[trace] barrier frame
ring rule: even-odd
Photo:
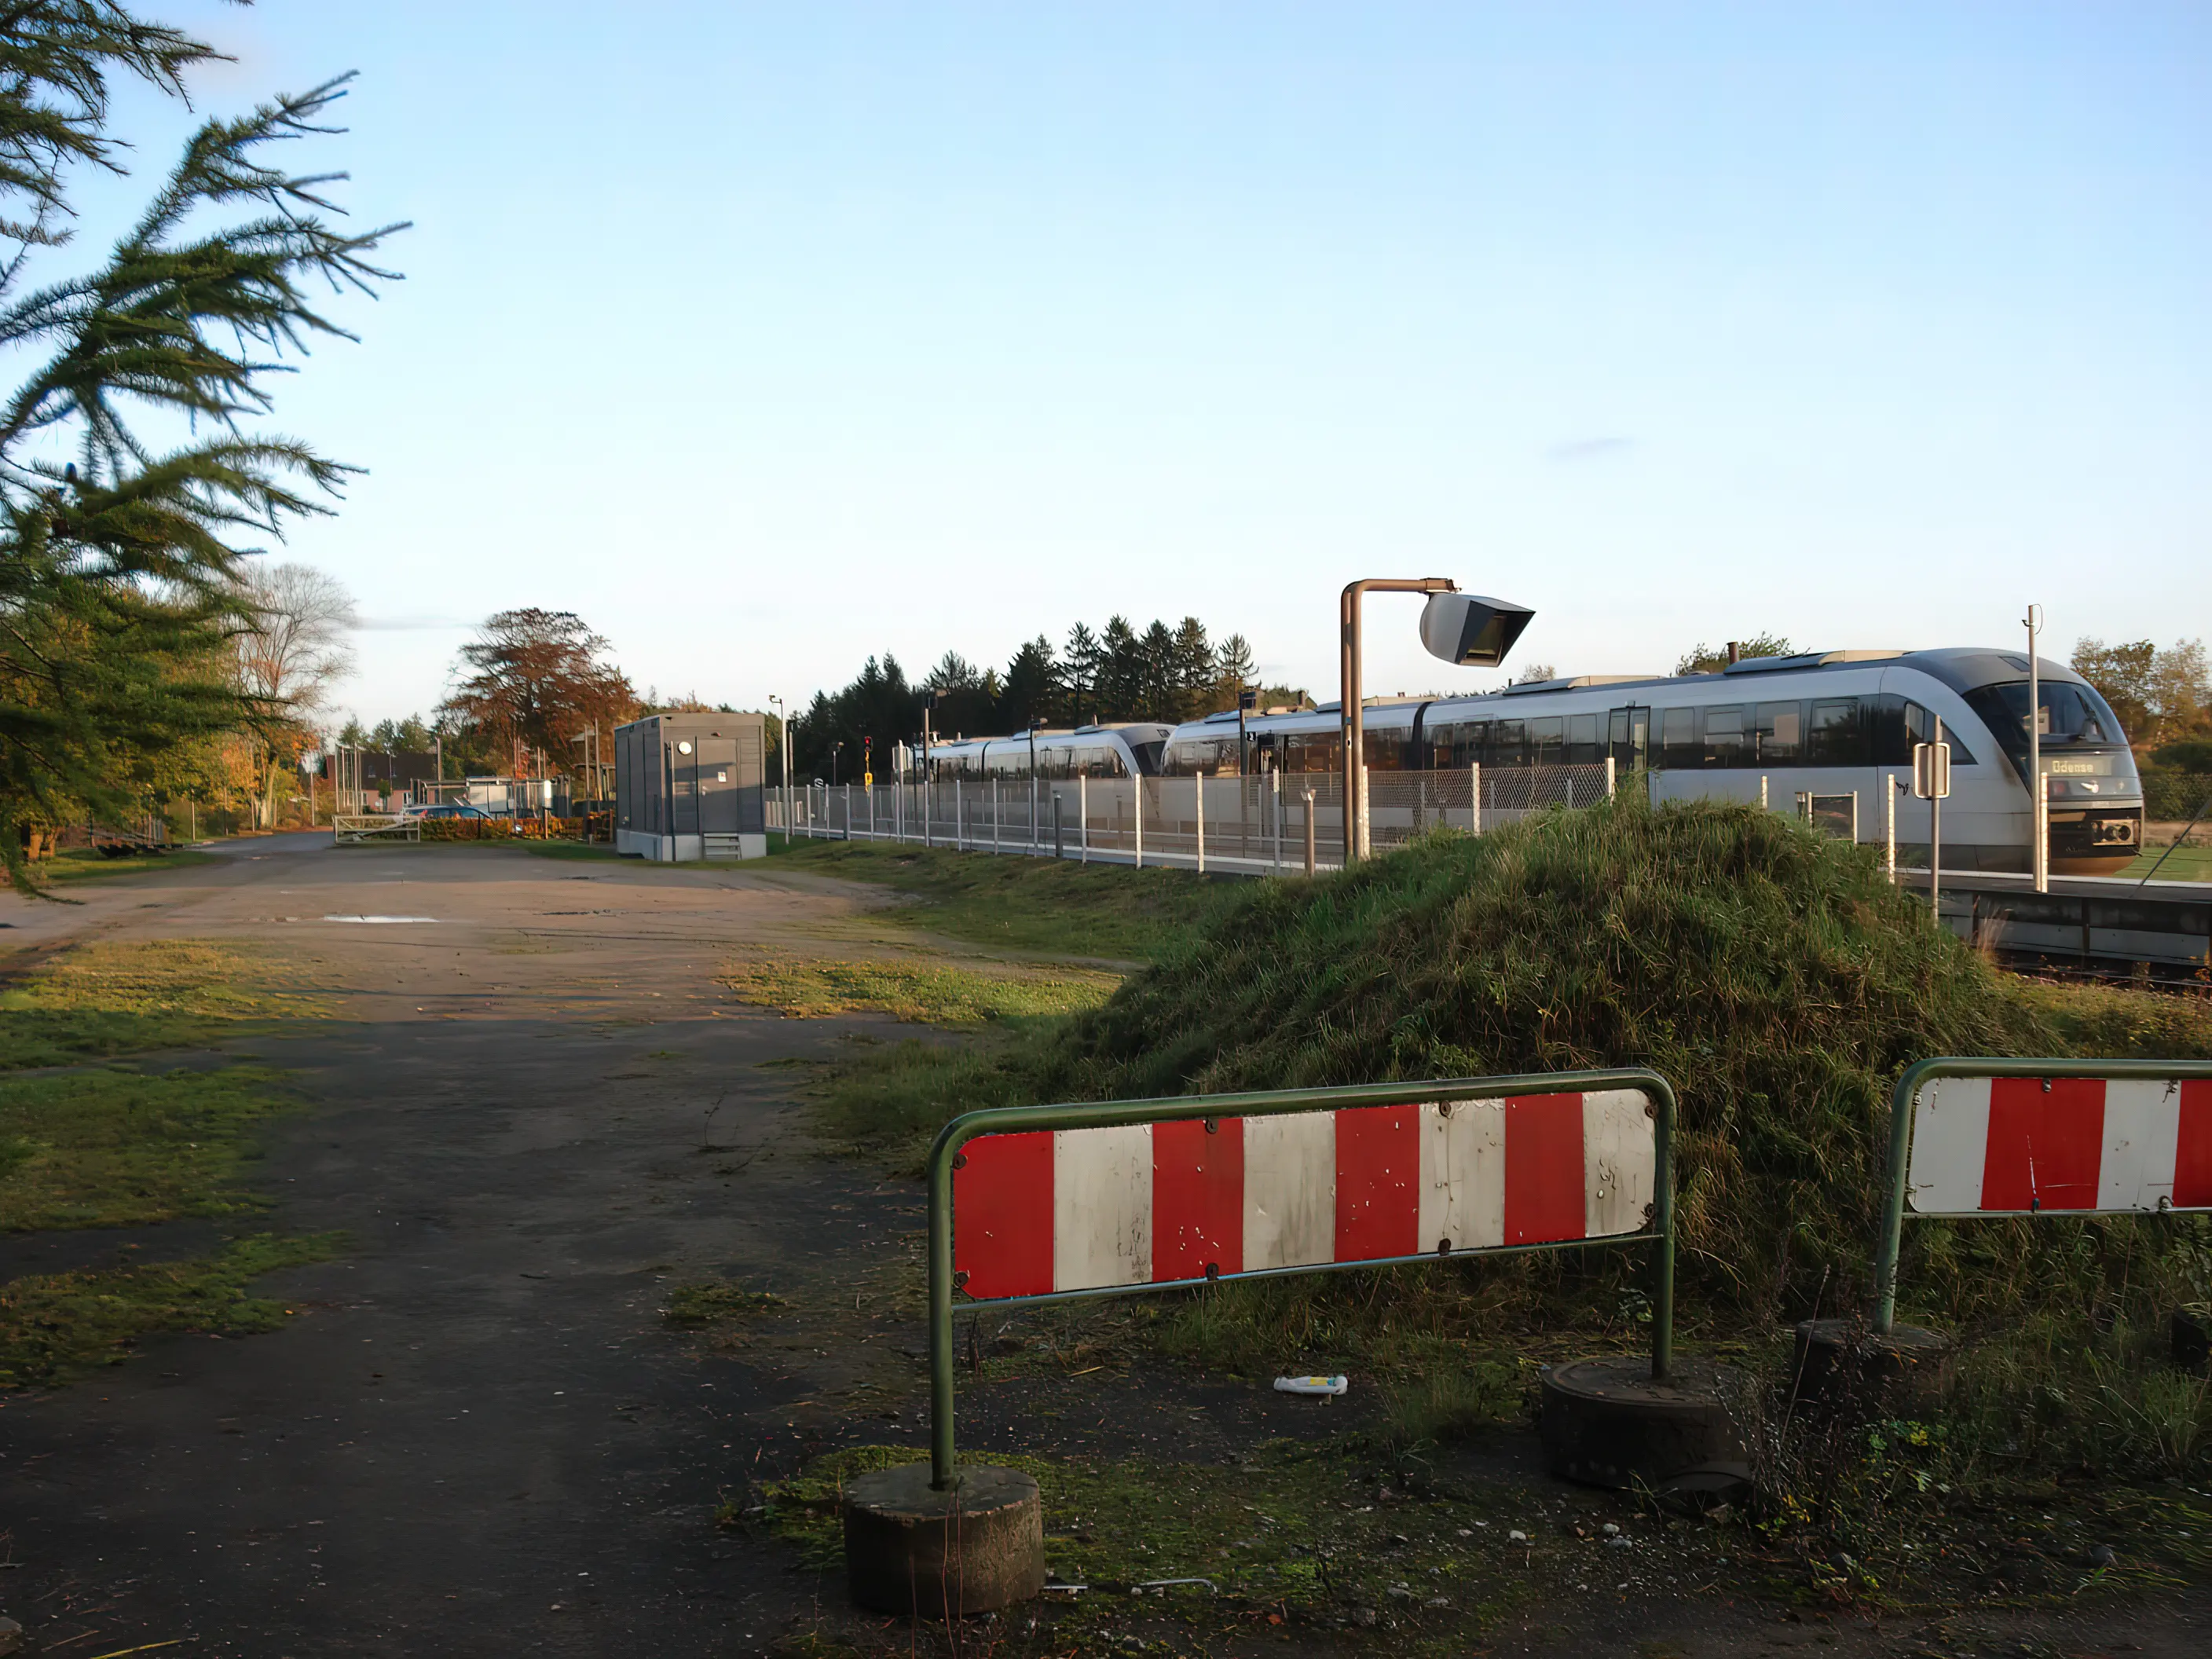
[[[1629,1067],[1359,1085],[984,1109],[957,1115],[939,1131],[927,1159],[927,1277],[932,1419],[932,1486],[940,1492],[956,1485],[954,1358],[953,1174],[961,1148],[970,1140],[993,1134],[1131,1126],[1223,1117],[1256,1117],[1382,1105],[1408,1105],[1614,1089],[1639,1089],[1651,1103],[1654,1120],[1653,1196],[1645,1227],[1634,1233],[1264,1269],[1204,1279],[1100,1287],[975,1301],[975,1308],[1005,1309],[1194,1287],[1206,1284],[1547,1250],[1655,1243],[1652,1282],[1652,1376],[1664,1381],[1671,1370],[1674,1268],[1672,1152],[1677,1115],[1675,1094],[1664,1077],[1647,1068]]]
[[[1892,1093],[1888,1179],[1876,1240],[1875,1334],[1887,1336],[1893,1330],[1915,1105],[1924,1085],[1946,1078],[2089,1078],[2105,1079],[2212,1079],[2212,1061],[2181,1060],[2063,1060],[2042,1058],[1941,1056],[1915,1062],[1901,1074]],[[2035,1212],[2065,1217],[2169,1212],[2163,1209],[2158,1212],[2073,1210]],[[1991,1212],[1992,1218],[2020,1212]]]

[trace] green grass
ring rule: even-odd
[[[799,1018],[822,1018],[860,1012],[884,1012],[908,1022],[959,1027],[1083,1010],[1103,1003],[1119,982],[1116,976],[1100,973],[1042,972],[1002,969],[988,971],[897,960],[819,960],[775,956],[727,966],[718,980],[742,1000]]]
[[[1061,1643],[1085,1626],[1131,1619],[1275,1607],[1309,1620],[1357,1607],[1388,1608],[1401,1628],[1436,1634],[1498,1615],[1521,1603],[1534,1587],[1508,1531],[1536,1523],[1527,1495],[1502,1487],[1470,1500],[1377,1504],[1373,1466],[1355,1444],[1301,1445],[1278,1441],[1221,1466],[1168,1465],[1139,1457],[992,1455],[992,1463],[1024,1469],[1039,1481],[1045,1516],[1047,1570],[1062,1580],[1093,1589],[1055,1619]],[[809,1565],[842,1565],[838,1503],[842,1486],[860,1473],[919,1461],[912,1447],[860,1447],[829,1453],[797,1475],[766,1486],[763,1525],[798,1547]],[[1212,1581],[1223,1600],[1212,1600],[1200,1586],[1170,1591],[1165,1605],[1133,1610],[1125,1598],[1132,1584],[1200,1576]],[[1418,1594],[1394,1598],[1391,1586],[1419,1586]]]
[[[67,886],[91,881],[226,862],[222,855],[179,847],[162,854],[143,854],[109,858],[87,848],[66,850],[33,867],[33,878],[42,885]]]
[[[276,1073],[259,1066],[230,1066],[208,1071],[178,1070],[153,1075],[120,1069],[86,1068],[0,1081],[0,1232],[144,1224],[185,1216],[230,1216],[258,1211],[263,1202],[244,1180],[257,1153],[248,1133],[253,1126],[294,1106]]]
[[[915,1168],[929,1138],[955,1112],[990,1105],[1644,1064],[1670,1078],[1683,1108],[1677,1152],[1679,1272],[1686,1337],[1767,1357],[1791,1320],[1865,1305],[1892,1083],[1911,1060],[1936,1054],[2212,1056],[2212,1006],[2201,998],[2027,983],[1994,969],[1885,880],[1869,851],[1826,839],[1776,814],[1708,802],[1653,811],[1629,801],[1533,819],[1480,838],[1439,834],[1338,877],[1248,884],[1095,1011],[1028,1022],[975,1043],[896,1045],[862,1057],[830,1079],[819,1104],[833,1133]],[[2150,1402],[2113,1410],[2100,1467],[2119,1472],[2196,1473],[2212,1466],[2212,1437],[2190,1436],[2178,1466],[2148,1425],[2175,1409],[2152,1347],[2100,1346],[2115,1323],[2147,1333],[2172,1305],[2212,1296],[2212,1223],[2180,1218],[1935,1223],[1909,1229],[1901,1293],[1908,1317],[1972,1332],[1993,1352],[2035,1320],[2050,1321],[2049,1352],[2100,1352],[2108,1400]],[[1417,1378],[1422,1360],[1514,1333],[1533,1352],[1563,1328],[1635,1343],[1643,1311],[1638,1253],[1595,1250],[1490,1261],[1418,1273],[1340,1276],[1228,1287],[1210,1302],[1164,1304],[1144,1344],[1213,1368],[1251,1364],[1296,1331],[1341,1367]],[[1407,1415],[1449,1421],[1460,1407],[1407,1395]]]
[[[43,965],[21,984],[0,992],[0,1071],[168,1048],[211,1046],[246,1023],[321,1017],[326,1010],[314,997],[285,983],[293,975],[265,957],[249,957],[227,945],[206,940],[168,939],[82,945]]]
[[[2212,846],[2192,845],[2174,848],[2161,864],[2160,856],[2167,852],[2164,846],[2154,846],[2122,871],[2117,878],[2139,880],[2149,876],[2155,866],[2157,880],[2212,882]]]
[[[256,1236],[233,1241],[216,1256],[20,1278],[0,1285],[0,1390],[54,1386],[101,1365],[124,1363],[142,1339],[155,1333],[193,1331],[231,1337],[276,1329],[292,1311],[277,1302],[249,1295],[251,1281],[274,1270],[328,1259],[338,1248],[336,1236]]]
[[[768,869],[800,871],[885,886],[915,902],[890,913],[902,922],[969,941],[1060,957],[1142,962],[1158,957],[1240,901],[1249,881],[1231,878],[1205,878],[1190,872],[1013,856],[994,857],[901,844],[807,841],[789,843],[772,836]]]

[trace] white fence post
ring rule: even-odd
[[[1615,757],[1608,753],[1605,758],[1606,796],[1608,800],[1614,796],[1617,787]]]
[[[955,851],[964,851],[964,779],[956,775],[955,786]]]
[[[1478,836],[1481,833],[1480,769],[1480,763],[1470,763],[1471,806],[1471,833]]]
[[[1000,780],[994,775],[992,781],[991,805],[993,825],[993,849],[995,854],[1001,850],[1001,833],[1000,789]]]
[[[1132,777],[1133,793],[1134,868],[1142,868],[1142,775],[1136,775]]]
[[[1196,870],[1202,874],[1205,869],[1205,854],[1204,775],[1200,774],[1194,777],[1195,816],[1194,820]]]
[[[1087,774],[1079,774],[1079,863],[1088,864],[1087,830],[1088,826],[1087,796]]]
[[[1357,856],[1363,860],[1371,856],[1371,828],[1368,769],[1364,763],[1359,769],[1357,780],[1358,792],[1358,834]]]
[[[1283,812],[1283,797],[1281,787],[1281,772],[1278,769],[1272,769],[1269,774],[1273,815],[1273,869],[1279,876],[1282,866]]]

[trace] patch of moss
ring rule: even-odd
[[[0,1390],[52,1386],[99,1365],[123,1364],[141,1338],[161,1331],[189,1331],[235,1337],[276,1328],[293,1313],[281,1303],[247,1293],[252,1280],[277,1269],[327,1259],[337,1251],[338,1236],[258,1236],[235,1240],[216,1256],[15,1279],[0,1286]]]
[[[789,1306],[786,1299],[767,1291],[749,1291],[716,1280],[678,1285],[671,1290],[662,1316],[672,1325],[696,1327],[758,1316]]]

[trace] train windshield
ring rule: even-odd
[[[2091,686],[2048,679],[2039,684],[2039,740],[2045,752],[2128,754],[2127,736],[2107,703]],[[1964,694],[1968,703],[1990,728],[2008,756],[2024,768],[2028,751],[2029,686],[2026,681],[1978,687]]]
[[[1151,775],[1159,773],[1166,744],[1164,739],[1145,742],[1133,742],[1129,744],[1139,774]]]

